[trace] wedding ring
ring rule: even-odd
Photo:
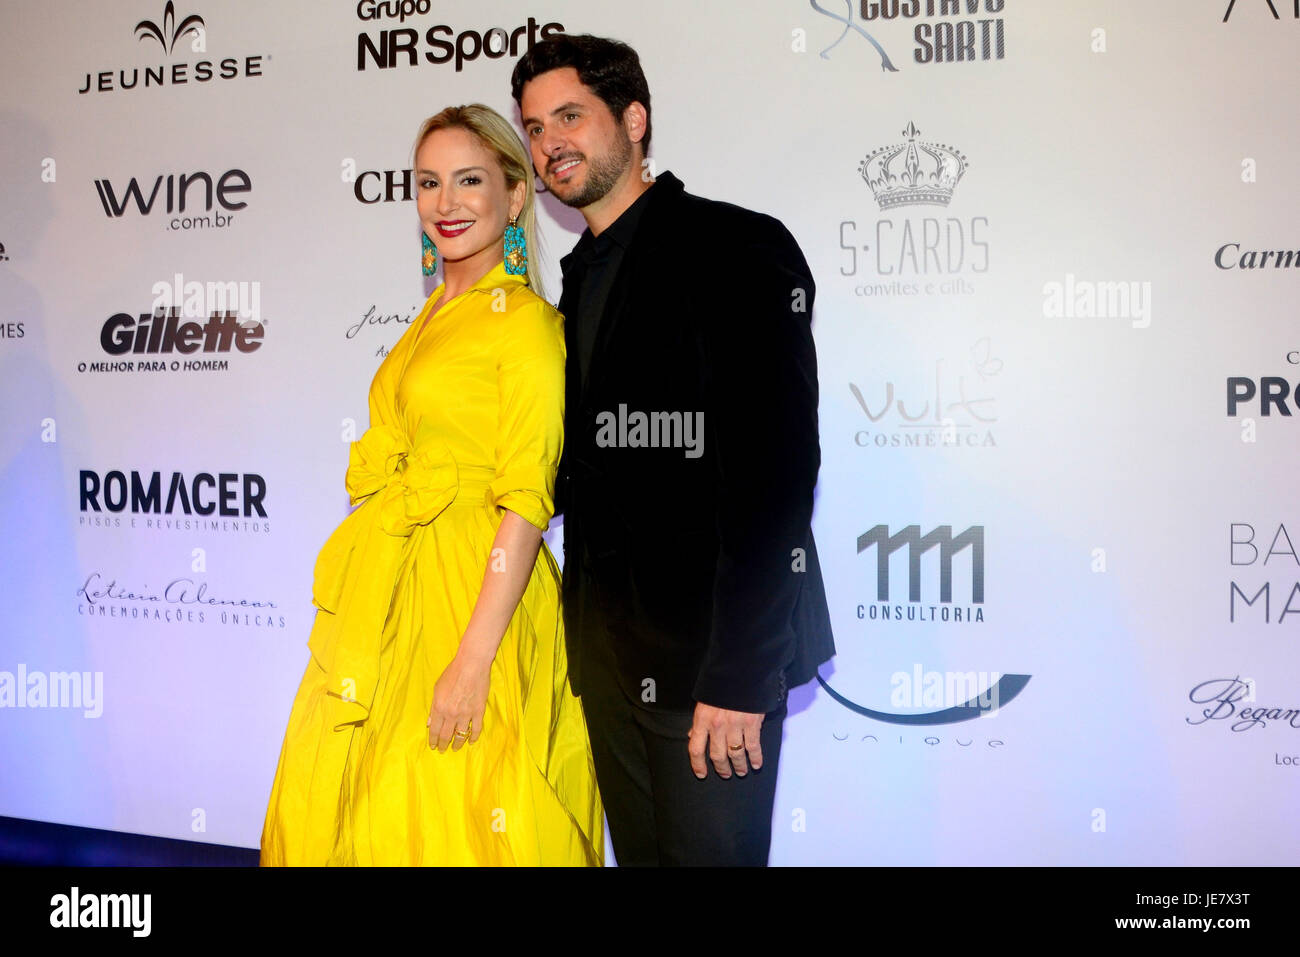
[[[744,749],[743,743],[741,744],[729,746],[729,750],[735,751]]]

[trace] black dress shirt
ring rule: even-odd
[[[598,331],[609,295],[623,258],[624,252],[634,236],[648,197],[653,189],[653,183],[611,224],[597,236],[593,236],[589,228],[584,231],[573,250],[573,256],[586,266],[579,298],[577,314],[574,318],[577,326],[581,378],[585,382]]]

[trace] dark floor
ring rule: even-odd
[[[5,817],[0,817],[0,866],[202,866],[207,867],[238,866],[257,867],[258,849],[186,841]]]

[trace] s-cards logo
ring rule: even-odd
[[[905,140],[874,149],[856,163],[860,180],[867,186],[882,217],[860,228],[856,218],[839,222],[839,246],[846,253],[839,274],[854,278],[854,294],[861,297],[966,296],[977,291],[966,275],[989,272],[988,217],[928,214],[932,207],[947,211],[969,166],[967,155],[949,144],[921,139],[921,131],[911,121],[901,130]],[[860,272],[877,281],[858,282]],[[919,206],[925,215],[909,212]]]

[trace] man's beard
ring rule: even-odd
[[[602,199],[615,185],[630,163],[632,151],[632,143],[624,136],[617,136],[613,153],[597,158],[584,156],[588,169],[584,185],[577,193],[567,197],[559,193],[555,186],[551,187],[551,192],[565,205],[576,208],[583,208]]]

